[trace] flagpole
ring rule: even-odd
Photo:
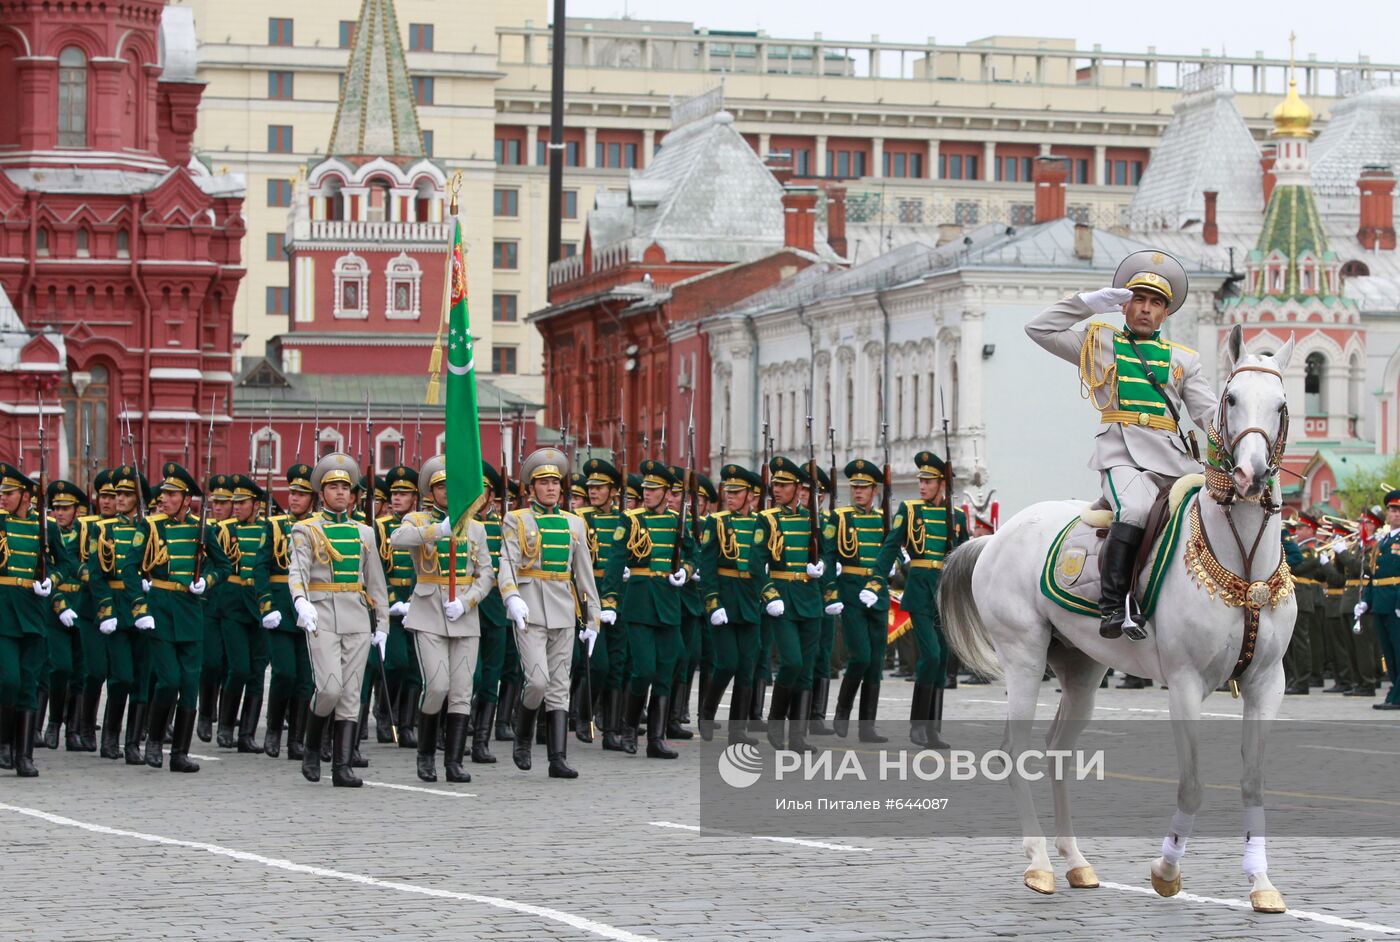
[[[449,213],[453,235],[446,266],[443,299],[443,316],[440,322],[433,360],[430,364],[431,377],[429,387],[428,404],[437,404],[436,387],[439,378],[441,350],[441,337],[443,325],[448,321],[452,294],[451,288],[452,270],[455,263],[455,240],[458,210],[458,195],[461,183],[461,174],[458,170],[449,185],[450,191]],[[451,519],[451,505],[449,500],[448,507],[448,518],[452,526],[449,548],[449,601],[457,597],[457,531],[458,521]]]

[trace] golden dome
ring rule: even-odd
[[[1298,95],[1295,78],[1290,77],[1288,94],[1285,99],[1275,107],[1272,113],[1274,127],[1272,137],[1288,137],[1307,138],[1312,136],[1311,125],[1314,113]]]

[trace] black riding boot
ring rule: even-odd
[[[13,748],[14,768],[18,777],[35,777],[39,774],[32,760],[37,719],[35,711],[18,711],[13,714],[15,718],[13,737]]]
[[[1099,634],[1106,638],[1116,638],[1126,634],[1130,640],[1143,640],[1147,635],[1141,624],[1127,625],[1129,599],[1133,564],[1144,535],[1144,528],[1115,521],[1110,527],[1103,549],[1101,568],[1102,587],[1100,605],[1102,614]]]
[[[630,755],[636,754],[638,746],[637,740],[642,711],[646,708],[647,701],[645,696],[634,693],[629,689],[626,696],[625,707],[621,736],[622,751]]]
[[[260,718],[263,699],[263,695],[260,691],[245,695],[240,715],[237,745],[237,751],[242,754],[251,754],[261,752],[255,740],[256,730]]]
[[[929,747],[931,727],[930,722],[935,688],[931,685],[915,684],[914,688],[910,714],[910,738],[912,743],[921,747]]]
[[[47,744],[47,734],[43,729],[45,721],[48,715],[49,697],[49,691],[45,689],[39,689],[36,694],[37,700],[36,713],[37,721],[40,725],[39,746],[43,748],[56,748],[56,743],[52,747]]]
[[[469,783],[472,775],[462,766],[463,758],[466,748],[468,717],[464,715],[447,713],[445,724],[445,741],[444,764],[446,780],[452,783]],[[479,744],[484,750],[489,742],[491,728],[489,718],[485,726],[475,726],[473,734],[472,761],[477,761],[477,748]],[[496,762],[487,749],[486,754],[491,762]]]
[[[321,753],[324,729],[329,717],[321,717],[308,708],[304,734],[304,747],[302,763],[302,775],[310,782],[319,782],[321,777]]]
[[[566,754],[568,727],[568,712],[564,710],[553,710],[546,713],[547,735],[547,753],[549,761],[548,777],[570,779],[579,777],[577,772],[566,764]]]
[[[280,755],[284,723],[289,702],[285,696],[274,695],[269,698],[263,753],[269,757],[276,758]]]
[[[750,729],[755,732],[764,732],[767,728],[764,718],[764,704],[769,681],[768,677],[759,677],[752,688],[752,699],[748,712]]]
[[[241,690],[232,690],[223,688],[219,700],[218,718],[216,734],[216,745],[221,748],[234,748],[236,744],[235,729],[238,721],[241,696]]]
[[[682,718],[688,713],[688,705],[691,687],[690,681],[688,680],[679,686],[671,700],[671,707],[667,716],[666,731],[666,738],[681,740],[689,740],[694,738],[694,732],[684,727],[683,723],[688,721]]]
[[[83,690],[80,717],[80,736],[83,752],[97,752],[97,717],[100,709],[101,693],[101,687],[91,692]]]
[[[664,696],[659,696],[653,691],[647,710],[647,748],[646,753],[648,758],[673,759],[678,758],[678,753],[671,749],[665,740],[665,736],[671,698]]]
[[[201,767],[187,756],[196,723],[196,710],[180,707],[175,710],[175,719],[169,761],[169,767],[172,772],[183,773],[197,773]]]
[[[126,694],[113,694],[110,689],[102,722],[100,757],[114,760],[123,757],[119,745],[122,723],[125,712],[127,698]]]
[[[128,702],[128,707],[126,735],[124,749],[125,765],[143,765],[145,760],[141,750],[141,745],[149,705],[145,703]]]
[[[435,762],[437,743],[437,730],[442,713],[433,714],[421,714],[422,725],[418,739],[416,764],[418,778],[424,782],[437,782]]]
[[[47,711],[47,723],[45,727],[42,742],[44,748],[57,750],[59,746],[61,728],[64,721],[68,698],[67,685],[56,686],[47,694],[41,696],[38,715],[40,721],[43,722]]]
[[[84,751],[84,747],[81,733],[81,711],[82,699],[76,684],[70,684],[65,709],[65,750],[71,752]]]
[[[542,717],[536,716],[536,723],[534,727],[535,733],[534,743],[540,745],[547,745],[547,723],[543,721]],[[537,708],[537,712],[542,713],[546,709],[543,703]]]
[[[397,707],[398,731],[398,745],[402,748],[416,748],[419,741],[419,735],[416,723],[418,713],[421,687],[416,684],[402,684],[399,690]],[[446,709],[445,701],[440,711]],[[436,749],[436,738],[432,744]]]
[[[717,724],[715,719],[727,682],[720,684],[706,675],[704,679],[710,682],[701,688],[701,697],[697,727],[703,741],[708,742],[712,741]]]
[[[793,688],[785,685],[775,684],[772,690],[771,703],[766,732],[769,743],[774,749],[781,750],[786,748],[785,731],[786,722],[794,697]]]
[[[198,704],[197,735],[201,741],[207,743],[213,739],[213,724],[218,712],[218,704],[220,688],[218,675],[201,678]]]
[[[367,768],[371,762],[361,753],[360,744],[363,738],[360,725],[357,721],[353,721],[355,728],[355,735],[350,744],[350,754],[348,758],[348,767],[353,768]]]
[[[788,740],[788,749],[797,752],[805,752],[816,751],[806,741],[810,716],[812,708],[811,703],[813,695],[811,689],[803,689],[798,691],[791,704],[789,710],[790,726]]]
[[[825,725],[825,717],[829,699],[830,679],[825,677],[814,678],[811,694],[811,704],[808,716],[809,723],[808,734],[813,735],[831,735],[836,731],[833,727]]]
[[[288,707],[287,755],[289,760],[300,761],[304,758],[304,738],[308,706],[307,702],[298,700],[291,700]]]
[[[13,770],[15,766],[15,744],[14,733],[17,725],[16,712],[8,707],[0,706],[0,770]]]
[[[471,762],[477,764],[494,764],[497,760],[490,750],[491,736],[497,704],[481,696],[476,699],[474,712],[470,723],[472,744],[471,749]],[[448,732],[448,744],[451,749],[451,717],[449,713]]]
[[[381,744],[390,744],[395,742],[390,713],[390,700],[386,698],[392,695],[376,684],[371,684],[371,696],[362,704],[360,716],[360,732],[367,736],[369,703],[372,698],[377,742]]]
[[[728,734],[729,745],[737,744],[758,745],[758,740],[748,735],[747,729],[750,725],[749,711],[752,701],[752,694],[748,687],[736,686],[731,694]]]
[[[624,751],[622,731],[622,721],[624,692],[619,689],[606,691],[604,698],[604,707],[603,711],[604,719],[602,746],[603,751]]]
[[[944,697],[945,688],[936,688],[934,696],[931,718],[933,731],[933,738],[932,747],[936,749],[951,748],[941,735],[943,727]]]
[[[498,742],[513,742],[515,738],[513,726],[519,694],[519,686],[513,682],[506,682],[500,688],[494,733],[494,739]]]
[[[334,787],[359,787],[363,784],[361,779],[354,774],[351,764],[351,758],[357,747],[357,723],[353,720],[335,719],[333,727],[332,783]]]
[[[149,706],[148,727],[144,755],[145,765],[157,769],[162,768],[164,759],[163,754],[164,733],[168,719],[174,707],[174,702],[164,704],[154,703]]]
[[[867,681],[861,686],[858,719],[858,731],[859,741],[871,743],[885,743],[889,738],[879,734],[876,730],[876,721],[879,703],[880,681]]]
[[[839,689],[833,724],[835,734],[843,738],[848,735],[849,727],[849,719],[855,703],[856,695],[861,686],[861,677],[848,670],[843,677]]]
[[[531,752],[536,729],[536,725],[539,709],[529,709],[521,702],[518,709],[518,714],[514,725],[515,729],[513,760],[518,769],[528,772],[532,766]]]

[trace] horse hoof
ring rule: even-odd
[[[1067,873],[1067,880],[1070,888],[1098,888],[1100,883],[1092,866],[1087,865],[1070,869]]]
[[[1175,895],[1181,890],[1181,876],[1179,872],[1176,877],[1171,880],[1166,880],[1158,876],[1155,871],[1151,873],[1151,882],[1154,890],[1159,896],[1166,897],[1170,897]]]
[[[1287,907],[1280,893],[1275,889],[1253,890],[1250,895],[1250,901],[1255,912],[1266,913],[1283,913],[1287,911]]]
[[[1055,877],[1053,871],[1047,870],[1031,870],[1024,873],[1024,882],[1027,887],[1040,894],[1051,895],[1055,893]]]

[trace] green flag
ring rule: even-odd
[[[460,222],[455,216],[449,289],[449,324],[446,389],[446,458],[448,473],[448,513],[455,526],[460,527],[465,516],[474,514],[484,493],[482,458],[473,347],[468,312],[467,281]]]

